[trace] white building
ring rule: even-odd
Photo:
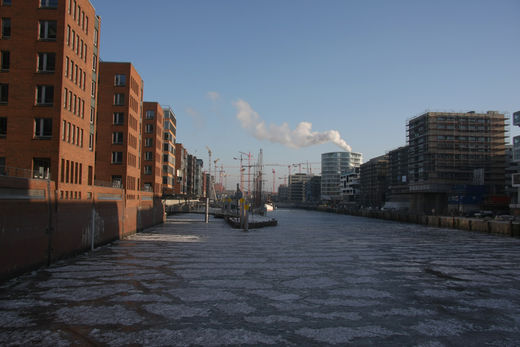
[[[342,173],[340,177],[340,183],[341,197],[343,201],[351,202],[355,202],[359,200],[360,190],[359,192],[360,167],[356,167]]]
[[[350,170],[353,168],[359,167],[362,163],[362,154],[353,152],[332,152],[328,153],[323,153],[321,157],[321,172],[322,176],[321,181],[321,200],[341,200],[341,188],[340,184],[341,174]]]

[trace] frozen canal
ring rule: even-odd
[[[199,345],[208,346],[228,344],[275,345],[420,345],[425,346],[466,345],[520,346],[520,239],[452,230],[440,229],[339,215],[293,210],[279,210],[272,214],[280,221],[278,227],[255,230],[247,233],[231,229],[221,220],[212,220],[209,225],[185,219],[202,219],[200,215],[180,215],[159,226],[131,238],[7,282],[0,286],[0,345],[25,345],[32,344],[48,346],[85,345]]]

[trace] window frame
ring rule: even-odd
[[[37,139],[51,139],[52,137],[52,118],[36,117],[38,118],[34,118],[34,138]]]
[[[0,51],[0,71],[5,72],[9,71],[10,69],[10,51],[8,50],[4,50]],[[7,60],[7,64],[3,64],[6,62]]]
[[[38,52],[37,67],[37,71],[40,73],[54,73],[56,70],[56,53],[54,52]],[[54,56],[52,71],[49,67],[49,57],[51,57]]]
[[[123,163],[123,152],[121,151],[112,151],[111,154],[111,164],[117,164],[119,165]]]
[[[123,125],[125,124],[124,121],[125,116],[124,112],[114,112],[113,115],[113,125]],[[115,121],[117,120],[118,122]]]
[[[5,138],[7,135],[7,121],[8,121],[7,117],[0,117],[0,138]]]
[[[124,144],[124,133],[122,132],[113,132],[112,135],[112,144],[116,145],[120,145]]]
[[[6,104],[8,103],[9,95],[9,84],[7,83],[0,83],[0,104]]]
[[[125,94],[123,93],[114,93],[113,105],[118,106],[123,106],[125,105],[124,100],[125,102]]]
[[[39,20],[38,35],[38,39],[41,41],[56,41],[58,32],[58,25],[56,20]],[[55,30],[54,37],[53,37],[49,35],[50,29],[53,27],[49,24],[54,24],[54,32]]]
[[[54,86],[52,85],[37,85],[36,88],[36,105],[39,106],[51,106],[53,105],[54,97]],[[52,91],[52,97],[50,97],[50,102],[48,102],[48,95],[49,91]]]
[[[114,86],[126,86],[126,75],[124,74],[115,74],[114,79]]]
[[[40,0],[39,3],[39,7],[45,9],[57,9],[58,5],[58,0]]]

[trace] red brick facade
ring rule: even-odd
[[[49,2],[49,7],[40,7],[41,1],[13,1],[11,5],[0,5],[2,26],[10,29],[0,34],[1,65],[0,70],[0,165],[28,170],[35,177],[49,176],[57,182],[56,190],[60,199],[88,199],[92,197],[92,180],[94,168],[94,148],[89,143],[94,137],[96,106],[96,74],[98,67],[99,18],[88,0],[70,0],[58,1],[56,6]]]
[[[138,193],[141,189],[141,151],[142,115],[143,81],[131,63],[109,62],[100,62],[98,127],[95,180],[97,184],[123,187],[127,192],[127,200],[133,200],[137,198]]]
[[[161,161],[163,153],[163,133],[164,113],[162,107],[156,102],[143,102],[143,128],[142,145],[143,151],[141,168],[142,188],[146,191],[153,191],[155,196],[162,196],[162,172]]]

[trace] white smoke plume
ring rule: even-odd
[[[281,125],[271,124],[267,127],[265,122],[251,106],[245,101],[240,99],[232,104],[237,110],[236,118],[240,121],[242,127],[250,132],[255,138],[283,144],[291,148],[299,148],[331,142],[346,151],[350,152],[351,148],[341,137],[337,130],[330,130],[322,132],[312,131],[312,123],[308,122],[300,122],[293,131],[286,122]]]

